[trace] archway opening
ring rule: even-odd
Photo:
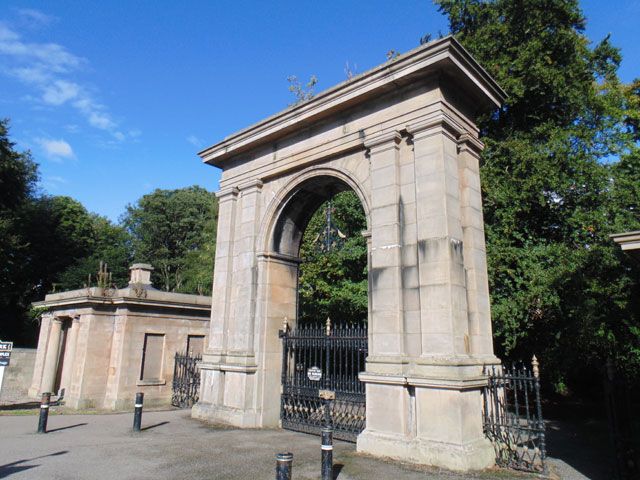
[[[298,325],[311,325],[324,324],[327,318],[338,324],[361,324],[366,322],[368,316],[367,245],[366,239],[362,234],[366,229],[366,217],[360,201],[353,190],[345,190],[328,199],[313,214],[303,234],[299,252],[302,262],[299,267],[298,276]]]
[[[274,252],[297,258],[296,318],[291,327],[282,332],[282,381],[280,418],[283,428],[319,434],[324,425],[331,422],[336,438],[354,442],[365,426],[366,412],[365,388],[357,375],[364,370],[368,347],[367,322],[368,316],[368,261],[367,240],[363,234],[367,229],[367,217],[360,199],[354,190],[342,180],[322,176],[310,178],[293,189],[278,218],[273,237]]]

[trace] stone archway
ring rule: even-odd
[[[360,198],[367,215],[369,263],[369,352],[366,369],[360,376],[367,389],[367,429],[357,438],[359,451],[461,470],[486,467],[494,461],[492,448],[482,435],[482,365],[499,363],[493,355],[478,162],[482,146],[473,120],[475,113],[500,106],[505,94],[453,38],[436,40],[244,130],[199,153],[207,163],[222,168],[217,246],[209,343],[203,355],[201,397],[192,415],[247,427],[278,425],[281,348],[277,335],[285,317],[295,321],[298,251],[301,235],[316,207],[337,189],[352,188]]]

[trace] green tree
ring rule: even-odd
[[[328,203],[326,202],[318,209],[310,221],[304,233],[299,255],[304,261],[299,268],[299,322],[322,323],[329,317],[334,321],[345,322],[355,322],[366,321],[368,312],[367,295],[368,290],[367,271],[367,252],[366,239],[361,235],[366,228],[365,215],[357,195],[352,191],[345,191],[334,196],[331,201],[331,210],[332,222],[335,227],[332,236],[337,244],[330,249],[322,248],[325,238]]]
[[[209,292],[211,287],[212,271],[212,264],[215,253],[215,224],[217,220],[217,200],[214,194],[198,186],[194,186],[181,189],[171,190],[156,189],[152,194],[145,195],[134,205],[127,205],[127,211],[121,221],[132,237],[135,261],[151,263],[155,269],[151,279],[156,287],[169,291],[178,291],[188,293],[198,293],[198,290]],[[199,280],[207,283],[198,287]]]
[[[19,152],[15,150],[15,144],[9,140],[9,121],[0,119],[0,319],[0,338],[13,340],[22,345],[33,334],[33,330],[25,321],[25,314],[30,301],[30,288],[22,280],[28,278],[30,253],[29,240],[24,225],[29,219],[28,211],[36,192],[36,183],[38,179],[38,168],[29,152]]]
[[[543,357],[547,375],[561,391],[568,384],[579,385],[611,354],[632,370],[640,367],[638,312],[632,292],[638,276],[612,243],[608,234],[640,228],[637,215],[621,212],[624,203],[632,202],[638,183],[624,177],[635,168],[633,152],[638,139],[633,137],[633,118],[637,122],[637,91],[619,82],[616,74],[622,55],[606,38],[592,48],[584,33],[585,20],[576,0],[436,0],[439,10],[448,16],[451,32],[510,95],[503,109],[478,119],[486,147],[481,158],[485,222],[494,330],[497,352],[507,360],[529,359],[534,352]]]
[[[24,285],[30,285],[32,301],[43,299],[46,294],[56,289],[55,285],[60,275],[79,260],[90,255],[94,244],[93,231],[89,214],[83,205],[70,197],[60,196],[43,196],[34,200],[27,208],[28,216],[23,225],[29,244],[29,256],[27,260],[28,272],[27,276],[22,280]]]
[[[76,289],[86,286],[95,285],[100,262],[106,263],[108,270],[112,275],[112,283],[117,287],[121,288],[127,285],[130,277],[129,268],[132,262],[132,254],[131,237],[123,226],[113,224],[107,218],[91,213],[89,217],[91,228],[91,241],[90,254],[80,258],[58,275],[55,288],[60,291]],[[89,281],[88,275],[91,275],[91,285]]]

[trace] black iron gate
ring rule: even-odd
[[[355,442],[357,436],[364,429],[366,417],[365,400],[365,385],[359,381],[358,373],[365,370],[365,361],[367,354],[367,325],[352,325],[348,324],[332,327],[329,321],[326,326],[304,326],[291,332],[288,327],[279,332],[283,342],[281,413],[282,428],[319,435],[327,420],[333,424],[335,438]]]
[[[202,359],[201,355],[194,355],[190,356],[188,352],[182,354],[175,352],[174,374],[172,384],[172,405],[181,408],[190,408],[199,400],[200,373],[197,364]]]
[[[484,390],[484,412],[483,419],[485,435],[493,443],[496,455],[496,463],[504,467],[533,472],[547,474],[545,432],[541,409],[538,363],[533,357],[533,372],[525,368],[493,368],[484,371],[488,378],[488,383]]]

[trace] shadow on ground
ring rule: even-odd
[[[9,476],[15,473],[31,469],[40,466],[39,464],[35,465],[20,465],[22,464],[43,458],[53,456],[65,455],[69,451],[61,451],[58,452],[29,459],[24,459],[9,463],[4,465],[0,465],[0,478],[4,478]]]
[[[612,456],[612,451],[608,426],[605,414],[595,405],[588,405],[580,403],[551,404],[545,407],[546,428],[547,456],[561,460],[586,477],[592,480],[607,480],[611,478]]]

